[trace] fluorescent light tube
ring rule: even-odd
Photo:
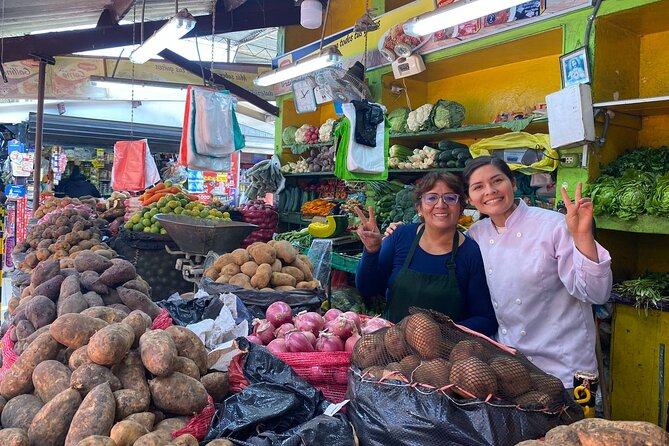
[[[166,48],[172,43],[175,42],[192,30],[196,23],[192,15],[189,14],[187,9],[183,9],[172,18],[141,45],[130,54],[129,58],[132,63],[138,64],[142,64],[150,59]]]
[[[528,0],[461,0],[452,4],[418,16],[408,21],[404,25],[404,30],[407,34],[415,36],[425,36],[440,30],[461,24],[493,13],[507,9],[525,2]]]
[[[325,48],[318,54],[312,55],[293,63],[262,74],[254,80],[254,84],[260,86],[269,86],[307,74],[329,66],[335,65],[341,61],[342,55],[336,47],[331,46]]]

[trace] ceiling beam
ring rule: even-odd
[[[162,51],[159,55],[165,59],[168,60],[187,71],[200,77],[204,71],[204,79],[213,79],[215,84],[230,91],[230,93],[242,99],[275,116],[279,117],[279,108],[271,104],[267,101],[259,97],[253,93],[226,79],[212,72],[198,63],[190,61],[176,53],[166,49]]]
[[[52,56],[131,45],[133,44],[133,26],[136,44],[140,33],[140,23],[97,28],[5,38],[4,49],[4,62],[30,59],[31,52]],[[299,24],[300,8],[295,6],[294,0],[260,0],[246,3],[231,12],[225,12],[222,7],[222,2],[218,2],[215,23],[215,34],[273,27],[287,26]],[[212,35],[212,15],[196,16],[197,23],[194,29],[186,37]],[[144,23],[144,34],[149,37],[167,22],[163,20]]]
[[[100,16],[97,23],[97,28],[107,27],[117,25],[120,21],[129,11],[134,4],[136,0],[113,0],[110,4],[105,7]]]

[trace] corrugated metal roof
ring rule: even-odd
[[[0,33],[6,37],[23,35],[36,32],[42,32],[77,27],[95,26],[103,10],[113,2],[109,0],[4,0],[4,20],[0,17],[1,28]],[[175,15],[175,0],[145,0],[145,21],[165,19]],[[187,8],[191,14],[195,16],[209,14],[212,6],[212,0],[179,0],[178,5],[179,9]],[[141,20],[142,0],[137,0],[134,7],[126,15],[125,20],[132,22],[135,16],[137,22]]]

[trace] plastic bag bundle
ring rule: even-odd
[[[258,163],[246,172],[246,177],[251,181],[251,185],[246,191],[242,201],[253,200],[264,197],[268,193],[278,194],[284,189],[285,179],[281,171],[280,159],[274,155],[271,159],[265,160]]]
[[[521,354],[478,333],[455,324],[445,315],[434,311],[412,308],[409,315],[395,326],[364,335],[356,345],[351,357],[354,373],[349,380],[349,395],[355,408],[348,413],[364,445],[455,444],[489,445],[498,444],[515,444],[519,441],[541,437],[552,427],[582,418],[583,412],[566,391],[559,379],[540,370]],[[391,435],[378,428],[386,416],[404,431]],[[392,411],[381,408],[378,400],[393,401]],[[424,429],[425,422],[432,425],[429,432]],[[416,414],[420,414],[421,423],[415,423]]]

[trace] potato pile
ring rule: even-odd
[[[558,426],[547,432],[543,441],[535,440],[530,440],[519,443],[515,446],[586,446],[631,445],[635,444],[653,446],[661,446],[669,444],[669,434],[661,428],[653,423],[637,421],[613,421],[597,418],[587,418],[571,424]]]
[[[239,287],[264,291],[291,291],[297,289],[313,290],[319,287],[320,283],[313,278],[313,265],[307,256],[298,254],[297,250],[288,241],[276,241],[272,240],[267,243],[256,242],[250,245],[245,249],[238,249],[217,258],[213,265],[206,270],[204,275],[218,283],[234,285]]]
[[[80,313],[94,317],[99,314],[113,315],[117,318],[122,318],[134,310],[141,310],[153,319],[160,313],[160,308],[150,300],[148,285],[141,277],[136,274],[135,267],[128,261],[116,258],[110,259],[99,251],[86,250],[74,253],[73,259],[48,259],[40,263],[32,272],[29,285],[23,288],[20,299],[15,296],[10,299],[8,306],[14,327],[10,335],[15,344],[15,352],[20,355],[35,339],[41,330],[53,322],[56,318],[69,313]],[[67,268],[62,268],[63,260],[68,260]]]
[[[96,202],[95,198],[91,197],[86,198],[82,197],[81,199],[68,197],[60,198],[50,197],[43,202],[37,209],[34,214],[34,218],[40,219],[49,213],[59,209],[61,209],[71,205],[76,206],[86,205],[95,210]]]
[[[540,370],[523,357],[510,354],[482,339],[463,333],[434,313],[418,312],[408,316],[395,326],[381,329],[373,333],[363,335],[354,348],[351,359],[352,364],[362,369],[365,374],[374,378],[388,377],[440,389],[446,387],[445,392],[453,396],[484,399],[490,394],[524,407],[536,409],[547,408],[552,409],[561,403],[566,394],[562,383],[559,379]]]
[[[0,431],[0,445],[127,446],[198,445],[197,439],[189,434],[173,439],[171,433],[183,428],[194,414],[201,412],[208,404],[208,394],[220,401],[228,391],[227,374],[207,371],[207,353],[200,339],[191,331],[183,327],[172,326],[165,330],[150,330],[152,316],[137,309],[127,314],[113,307],[92,307],[89,312],[63,314],[50,324],[40,328],[35,337],[17,361],[8,371],[0,386],[0,419],[4,429]]]
[[[14,247],[13,254],[27,253],[25,260],[19,263],[19,268],[25,272],[29,272],[40,263],[48,259],[67,259],[62,261],[64,269],[71,264],[76,253],[86,250],[101,251],[101,254],[111,259],[114,254],[106,243],[102,243],[100,228],[108,223],[104,220],[90,220],[90,211],[66,208],[59,211],[51,212],[46,221],[33,226],[28,233],[26,239]]]

